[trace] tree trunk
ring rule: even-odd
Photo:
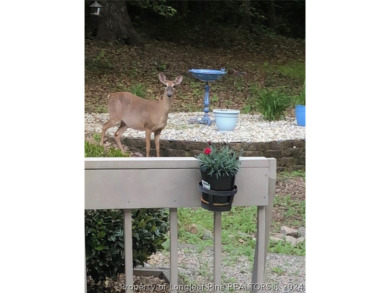
[[[100,0],[100,4],[102,5],[101,12],[101,16],[99,17],[97,30],[96,39],[109,42],[113,41],[117,41],[124,42],[128,45],[142,45],[140,38],[136,32],[129,17],[126,5],[125,0],[118,0],[114,1],[106,0]]]

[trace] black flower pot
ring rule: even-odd
[[[199,188],[202,192],[201,202],[201,206],[206,209],[212,211],[230,211],[232,204],[234,196],[237,192],[237,186],[234,186],[235,176],[221,176],[217,178],[216,175],[209,175],[201,171],[202,180],[199,184]]]

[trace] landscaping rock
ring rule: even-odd
[[[275,241],[285,241],[282,239],[274,236],[270,236],[270,240]]]
[[[275,237],[273,238],[278,238],[280,240],[285,240],[285,236],[286,236],[285,234],[277,233],[272,233],[271,236]]]
[[[305,237],[306,236],[305,233],[305,228],[304,227],[300,227],[299,229],[298,227],[298,235],[301,237]]]
[[[196,225],[194,224],[192,224],[190,225],[186,227],[185,226],[186,231],[190,232],[192,234],[196,234],[198,233],[198,229]]]
[[[305,237],[300,237],[296,239],[296,244],[298,244],[305,241]]]
[[[291,244],[291,246],[295,247],[297,243],[297,239],[291,236],[286,236],[286,239],[285,240]]]
[[[204,229],[203,232],[202,239],[204,240],[213,239],[213,233],[210,231],[206,229]]]
[[[285,226],[282,226],[281,229],[281,233],[286,235],[291,236],[297,237],[298,235],[298,230]]]

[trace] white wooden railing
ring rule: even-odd
[[[132,224],[131,210],[143,208],[169,208],[170,220],[170,284],[171,292],[177,292],[178,284],[178,258],[177,254],[178,246],[177,208],[188,207],[200,207],[200,199],[201,193],[197,187],[200,177],[199,164],[195,158],[183,157],[161,158],[85,158],[85,209],[124,209],[125,261],[126,292],[132,292],[133,276],[132,233]],[[236,183],[238,190],[233,202],[233,206],[257,206],[257,234],[252,279],[252,291],[258,291],[264,285],[266,252],[268,243],[272,212],[272,204],[275,191],[276,173],[276,160],[272,158],[256,157],[242,157],[240,170],[236,177]],[[214,212],[214,288],[217,292],[221,287],[221,212]]]

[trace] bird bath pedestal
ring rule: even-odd
[[[205,82],[205,86],[204,107],[204,114],[203,118],[199,119],[195,118],[190,120],[190,123],[197,123],[209,125],[215,121],[211,121],[209,115],[208,117],[209,107],[208,109],[209,103],[209,89],[210,87],[208,83],[213,82],[217,80],[222,78],[222,76],[227,73],[223,67],[221,70],[201,69],[190,69],[189,72],[196,78],[204,82]]]

